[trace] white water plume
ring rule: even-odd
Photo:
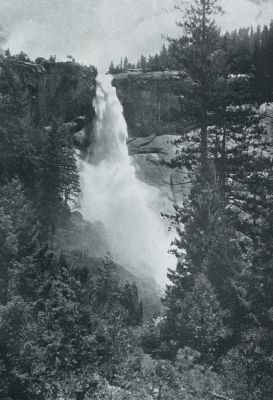
[[[127,126],[123,114],[122,107],[116,94],[116,89],[111,85],[112,78],[109,74],[97,77],[97,91],[94,103],[96,114],[95,128],[96,142],[87,160],[83,162],[81,174],[82,190],[82,210],[85,218],[91,222],[101,221],[104,225],[111,251],[115,260],[134,272],[135,275],[152,275],[161,286],[166,280],[166,272],[168,267],[174,267],[174,257],[168,253],[172,239],[167,226],[160,213],[164,207],[164,199],[159,189],[148,185],[136,178],[134,163],[128,154],[127,143]]]

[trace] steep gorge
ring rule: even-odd
[[[68,126],[69,130],[74,136],[74,144],[81,152],[83,159],[88,148],[92,150],[92,145],[94,138],[93,126],[95,113],[93,103],[96,91],[96,70],[92,67],[85,67],[72,62],[57,62],[45,60],[41,62],[35,63],[13,59],[0,60],[0,75],[1,87],[8,76],[10,84],[14,86],[22,111],[22,120],[27,124],[48,129],[49,124],[52,117],[60,119]],[[128,150],[130,155],[134,155],[134,164],[137,176],[140,180],[164,190],[164,198],[167,194],[169,177],[165,175],[167,169],[161,171],[146,159],[157,154],[161,154],[161,146],[165,147],[161,155],[165,157],[172,147],[164,141],[157,143],[157,136],[151,140],[146,136],[156,132],[162,126],[165,130],[159,131],[163,134],[170,132],[166,129],[174,122],[173,127],[178,121],[171,120],[170,116],[179,110],[178,85],[180,81],[180,74],[171,74],[167,75],[162,74],[142,77],[143,81],[136,80],[135,84],[141,90],[146,101],[141,103],[136,109],[136,117],[140,123],[139,130],[132,134],[126,99],[132,100],[133,83],[124,87],[122,92],[118,87],[117,93],[123,105],[125,118],[129,126]],[[101,221],[88,222],[76,211],[73,215],[68,227],[58,229],[57,238],[60,247],[73,255],[80,252],[89,257],[102,257],[109,248],[107,236]],[[144,287],[143,298],[148,297],[148,303],[154,296],[153,281],[146,287],[146,283],[140,277],[128,276],[128,272],[120,266],[121,279],[140,280],[140,288]],[[131,141],[132,137],[136,133],[139,139]],[[157,212],[160,218],[161,209]],[[116,85],[116,77],[114,77],[114,85]],[[144,294],[152,291],[152,295]],[[161,183],[162,178],[167,182]],[[142,111],[139,109],[142,103]]]

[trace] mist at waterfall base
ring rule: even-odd
[[[95,131],[96,142],[86,160],[82,162],[81,173],[82,197],[81,206],[84,217],[91,222],[99,221],[103,223],[110,249],[115,261],[121,264],[138,276],[154,278],[161,287],[166,283],[166,276],[167,268],[173,268],[175,264],[174,256],[168,253],[172,239],[166,222],[161,216],[161,212],[166,206],[166,201],[159,189],[150,186],[136,178],[134,162],[128,154],[127,143],[128,132],[121,105],[116,94],[116,89],[111,85],[112,77],[108,75],[100,75],[97,79],[97,89],[94,107],[96,112]]]

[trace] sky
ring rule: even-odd
[[[56,55],[58,60],[65,59],[68,54],[76,58],[78,62],[86,64],[94,64],[101,70],[106,70],[112,59],[117,63],[121,57],[127,56],[131,61],[135,61],[143,53],[144,55],[153,54],[161,48],[165,35],[174,36],[180,33],[175,23],[180,17],[179,11],[174,7],[180,0],[0,0],[0,24],[3,28],[7,39],[6,46],[10,48],[12,53],[26,52],[32,60],[39,56],[47,58],[51,55]],[[222,0],[226,13],[219,21],[223,30],[245,26],[269,23],[273,15],[273,0]]]

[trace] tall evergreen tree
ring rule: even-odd
[[[126,311],[127,317],[126,315],[127,324],[133,326],[141,324],[143,316],[143,306],[142,302],[139,298],[138,291],[137,287],[135,283],[126,282],[124,286],[121,289],[119,296],[119,300],[121,304],[122,304]]]
[[[61,216],[68,211],[67,205],[69,200],[78,194],[80,189],[79,184],[79,179],[75,157],[71,139],[67,131],[63,126],[59,126],[55,121],[48,131],[45,146],[40,154],[40,166],[38,186],[38,195],[37,208],[41,222],[44,228],[45,234],[52,234],[55,232],[56,224]]]
[[[186,106],[192,106],[195,102],[195,117],[197,126],[200,130],[201,146],[201,158],[203,166],[206,165],[208,157],[208,135],[207,131],[208,125],[208,108],[211,82],[214,78],[212,68],[212,55],[219,47],[219,30],[215,22],[214,17],[221,12],[218,0],[194,0],[193,5],[186,9],[184,21],[177,24],[183,31],[183,36],[178,39],[169,39],[171,46],[171,54],[177,59],[181,69],[186,70],[193,84],[192,86],[193,92],[185,95],[183,102]]]

